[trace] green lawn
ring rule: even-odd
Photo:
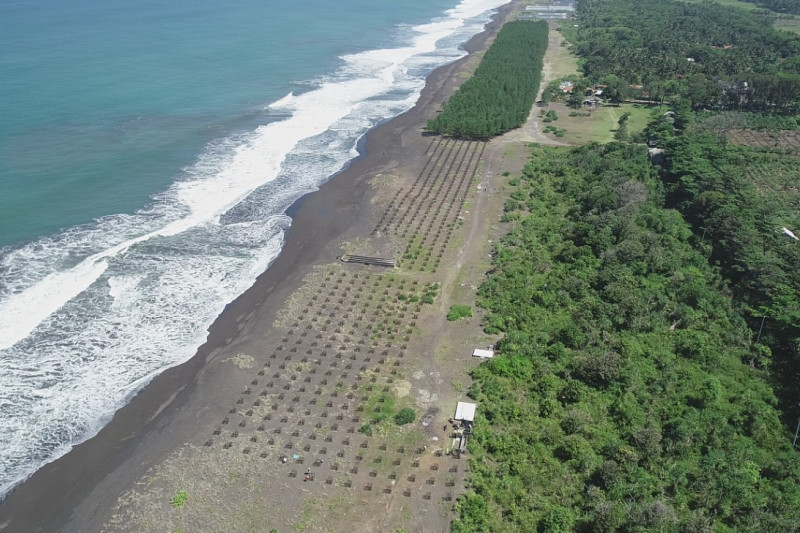
[[[556,109],[559,117],[552,125],[560,129],[566,130],[566,134],[561,140],[570,144],[584,144],[593,142],[604,143],[613,141],[619,118],[627,111],[631,114],[628,120],[628,131],[632,132],[644,129],[650,119],[651,111],[659,106],[648,107],[640,104],[625,104],[618,106],[602,106],[591,112],[591,116],[569,117],[570,110],[562,105],[552,104],[549,109]],[[587,113],[586,109],[576,111]]]
[[[800,34],[800,17],[791,16],[791,18],[785,19],[778,19],[774,20],[774,27],[777,29],[788,31],[795,33]]]

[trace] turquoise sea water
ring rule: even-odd
[[[399,38],[395,25],[423,23],[452,6],[453,1],[368,2],[363,0],[287,2],[245,0],[228,3],[207,0],[143,1],[138,2],[83,0],[77,2],[10,0],[0,5],[0,70],[3,80],[0,89],[0,246],[41,236],[109,214],[131,212],[145,205],[152,194],[167,187],[182,167],[191,164],[209,141],[251,127],[266,120],[264,106],[297,88],[296,84],[336,70],[339,56],[384,46]]]
[[[35,470],[96,433],[112,414],[156,374],[191,357],[205,338],[206,330],[227,303],[246,290],[277,255],[291,221],[283,213],[294,200],[315,189],[356,155],[357,141],[370,127],[413,106],[429,71],[464,54],[458,46],[480,30],[500,0],[415,0],[387,3],[358,0],[287,2],[268,0],[173,0],[169,2],[105,0],[6,0],[0,3],[0,498]]]

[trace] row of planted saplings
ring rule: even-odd
[[[414,232],[411,237],[403,253],[403,266],[406,268],[435,271],[443,259],[443,256],[451,239],[456,226],[455,223],[448,222],[435,230],[427,230],[422,234],[422,238]]]
[[[439,188],[431,197],[435,205],[424,210],[422,203],[417,204],[416,210],[410,220],[414,224],[404,224],[406,218],[400,219],[403,226],[401,236],[405,238],[410,234],[415,234],[423,233],[425,242],[434,232],[438,237],[444,228],[455,222],[463,204],[477,169],[479,161],[483,153],[483,147],[472,151],[469,157],[462,160],[452,178],[440,183]],[[445,193],[441,192],[446,183]],[[420,211],[424,215],[419,218]],[[438,222],[438,231],[436,231]]]
[[[335,398],[339,396],[340,391],[345,394],[345,398],[351,401],[355,399],[353,391],[359,388],[358,382],[350,385],[351,390],[346,392],[345,381],[338,381],[329,394]],[[291,414],[295,412],[294,404],[300,404],[301,397],[299,394],[294,396],[286,407],[286,412]],[[365,388],[367,392],[373,392],[379,370],[374,374],[367,377],[370,383]],[[335,418],[340,421],[346,417],[342,411],[349,411],[349,404],[345,403],[337,406],[339,413]],[[269,382],[266,389],[262,390],[260,397],[266,397],[270,394],[268,388],[274,387],[274,382]],[[281,403],[286,399],[285,393],[281,392],[274,398]],[[316,406],[320,401],[313,397],[306,402],[311,406]],[[272,414],[268,413],[262,416],[262,421],[269,421],[273,420]],[[252,417],[256,412],[251,408],[244,413],[244,417]],[[326,401],[324,405],[327,410],[334,407],[334,401]],[[273,411],[278,411],[279,403],[271,402],[269,406]],[[247,418],[242,418],[237,426],[244,428],[247,424]],[[323,395],[323,388],[315,388],[313,395]],[[318,384],[323,387],[328,385],[328,378],[323,378]],[[261,399],[256,399],[252,406],[256,408],[261,407]],[[226,416],[220,424],[225,425],[230,424],[230,419]],[[328,411],[323,411],[319,416],[326,419],[329,415]],[[297,392],[302,393],[306,392],[306,387],[302,384]],[[218,427],[213,432],[214,436],[220,435],[222,430]],[[243,405],[245,399],[241,397],[236,401],[237,405]],[[253,390],[248,387],[242,393],[248,396]],[[304,413],[305,418],[312,415],[311,410],[306,409]],[[239,413],[239,408],[233,407],[229,414]],[[391,391],[388,384],[382,387],[385,393]],[[394,382],[394,377],[388,377],[385,381],[389,384]],[[290,420],[285,416],[279,419],[284,424]],[[290,382],[283,385],[284,390],[290,390]],[[363,406],[357,406],[355,411],[363,413]],[[258,427],[258,431],[263,431],[267,428],[263,424]],[[275,428],[274,433],[278,434],[282,433],[282,428]],[[301,419],[297,423],[300,427],[305,424],[305,420]],[[310,376],[306,376],[302,382],[306,383],[310,382]],[[387,360],[383,358],[379,360],[379,364],[385,364]],[[230,436],[238,438],[238,429]],[[292,436],[299,437],[299,431],[295,430]],[[360,375],[355,379],[360,382],[364,377]],[[391,374],[396,375],[397,369],[392,369]],[[351,427],[347,433],[353,433],[355,429]],[[359,418],[355,417],[351,421],[357,422]],[[338,424],[334,424],[333,429],[338,429]],[[205,444],[209,446],[213,443],[209,441]],[[321,427],[321,423],[317,423],[317,428]],[[399,361],[395,361],[395,365],[399,365]]]
[[[385,209],[382,217],[375,226],[372,231],[373,235],[382,229],[387,230],[391,224],[395,213],[399,210],[405,200],[410,196],[418,197],[421,184],[428,180],[436,169],[441,167],[440,161],[443,154],[449,154],[447,149],[451,147],[450,143],[433,140],[426,151],[427,156],[425,164],[420,172],[415,179],[410,188],[401,187],[396,191],[391,200]],[[436,143],[432,152],[431,147]]]
[[[403,213],[397,224],[401,229],[400,233],[404,238],[412,227],[417,229],[425,227],[429,217],[428,229],[434,226],[433,222],[444,209],[445,217],[459,201],[453,201],[458,198],[463,198],[462,188],[464,195],[471,181],[483,150],[476,145],[464,152],[457,162],[448,169],[443,179],[437,180],[425,195],[414,201],[410,207],[414,207],[413,213],[410,208]],[[467,187],[463,187],[466,182]]]
[[[275,386],[275,382],[271,381],[266,384],[267,388],[260,393],[262,397],[268,394],[268,389]],[[283,378],[280,372],[277,372],[272,376],[274,380]],[[252,393],[252,389],[248,386],[242,393],[246,395]],[[291,383],[284,383],[283,390],[291,390]],[[281,370],[286,370],[286,363],[284,362],[279,364],[278,368]],[[301,386],[297,392],[304,393],[306,390],[305,384]],[[303,381],[305,383],[311,383],[311,376],[306,376]],[[292,402],[299,403],[300,397],[299,395],[292,398]],[[236,405],[243,405],[245,398],[239,398]],[[264,365],[265,368],[270,368],[273,364],[268,360]],[[284,393],[280,393],[277,397],[278,401],[285,398]],[[255,386],[259,383],[258,379],[251,380],[251,385]],[[303,357],[300,362],[303,363],[309,363],[308,357]],[[267,372],[263,369],[259,371],[259,376],[265,376]],[[299,377],[291,374],[290,381],[296,381]],[[253,410],[251,409],[244,414],[247,416],[253,416]],[[320,385],[327,385],[327,379],[323,378],[320,382]],[[290,403],[287,409],[289,412],[294,412],[294,408]],[[352,275],[351,284],[358,278],[358,274]],[[338,352],[334,357],[338,359],[342,359],[342,353]],[[387,357],[383,357],[379,360],[379,364],[384,364]],[[285,357],[285,361],[290,361],[292,358],[291,353]],[[316,374],[316,369],[312,367],[308,370],[312,374]],[[313,392],[318,395],[322,394],[322,389],[318,389]],[[356,360],[357,356],[354,352],[350,357],[351,360]],[[276,404],[271,404],[271,409],[276,410],[279,406]],[[242,420],[239,425],[243,428],[246,424],[246,420]],[[278,355],[275,351],[269,358],[275,359]],[[238,412],[238,408],[234,407],[230,412],[232,414]],[[375,348],[369,348],[369,354],[375,353]],[[344,280],[344,272],[339,276],[339,281]],[[400,280],[400,287],[405,286],[405,280]],[[327,377],[332,375],[332,371],[329,370],[325,373]],[[376,375],[369,378],[372,382],[376,382]],[[360,370],[362,372],[368,368],[363,364]],[[390,374],[397,375],[397,369],[393,369]],[[382,355],[384,356],[388,355],[388,350],[383,350]],[[312,362],[318,365],[322,363],[319,359]],[[345,369],[351,369],[351,363],[347,363]],[[256,407],[260,405],[259,400],[252,404]],[[220,434],[220,430],[218,429],[214,431],[215,436]],[[389,377],[386,382],[393,383],[393,378]],[[328,354],[324,350],[320,355],[324,357]],[[405,352],[402,351],[397,355],[402,358]],[[331,394],[335,397],[339,394],[334,390]],[[299,322],[294,322],[293,327],[299,327]],[[400,366],[399,361],[395,361],[393,366]],[[334,360],[331,366],[337,366],[338,362]],[[271,415],[264,416],[264,420],[269,420]],[[364,362],[369,362],[372,358],[366,357]],[[328,402],[327,407],[333,407],[332,402]],[[366,283],[367,277],[362,279],[362,284]],[[316,404],[316,400],[312,399],[310,404]],[[378,284],[383,280],[378,279],[374,282]],[[277,350],[280,351],[283,347],[278,345]],[[228,424],[227,417],[222,424]],[[352,400],[352,392],[347,396]],[[358,375],[357,380],[361,380],[362,376]],[[327,279],[330,281],[332,276],[330,274]],[[417,285],[416,280],[411,285]],[[348,376],[343,373],[343,379]],[[359,386],[354,383],[353,388]],[[323,413],[323,417],[327,416],[327,413]],[[285,343],[289,338],[284,338]],[[357,346],[355,351],[360,351]],[[307,416],[311,411],[306,411]],[[395,280],[389,280],[390,284]],[[330,348],[330,344],[325,345]],[[402,349],[406,349],[405,344]],[[290,334],[294,331],[289,330]],[[339,419],[343,418],[340,414]],[[388,390],[387,386],[384,390]],[[262,425],[259,429],[263,429]],[[237,432],[235,436],[239,436]]]
[[[452,201],[438,203],[436,208],[427,210],[424,218],[417,224],[407,225],[402,232],[402,237],[406,238],[411,235],[402,258],[412,261],[404,261],[406,267],[426,269],[430,267],[434,270],[438,267],[454,231],[470,185],[472,181],[473,173],[461,174],[460,179],[451,181],[447,191],[448,197],[452,196]],[[423,253],[414,253],[414,249],[419,249]],[[429,222],[426,227],[425,222]]]
[[[432,165],[427,176],[421,175],[414,183],[411,188],[396,205],[390,204],[376,227],[386,232],[392,227],[398,228],[396,232],[402,234],[406,229],[407,223],[419,228],[422,223],[427,217],[430,207],[429,203],[434,202],[439,205],[450,202],[446,194],[441,198],[442,187],[447,186],[449,192],[456,178],[460,176],[464,161],[473,159],[476,151],[473,144],[458,142],[456,150],[447,151],[444,161]],[[425,216],[420,219],[419,215],[423,208]]]
[[[401,201],[389,215],[389,221],[383,225],[387,231],[391,225],[402,226],[404,220],[411,208],[416,207],[418,212],[424,202],[430,201],[438,185],[439,190],[449,179],[452,175],[454,166],[459,166],[468,152],[471,145],[461,142],[457,142],[455,151],[452,144],[448,144],[445,159],[441,161],[437,158],[431,167],[427,176],[423,175],[415,183],[411,192],[405,195]],[[398,221],[398,214],[401,218]]]
[[[434,155],[431,159],[435,162],[427,168],[427,175],[424,169],[410,189],[402,198],[389,214],[389,221],[384,223],[384,230],[388,230],[391,224],[402,225],[404,218],[412,207],[419,207],[424,201],[432,199],[432,191],[436,191],[436,185],[440,188],[450,175],[454,166],[463,159],[462,152],[467,144],[462,142],[457,142],[453,151],[453,145],[447,144],[446,149]],[[401,215],[399,222],[396,215]],[[444,160],[440,159],[444,153]]]

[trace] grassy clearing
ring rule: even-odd
[[[553,22],[550,26],[550,30],[548,48],[544,59],[545,63],[550,70],[550,79],[557,79],[569,75],[578,73],[578,68],[577,57],[568,49],[569,43],[565,41],[559,29],[561,24]]]
[[[713,2],[722,6],[736,8],[748,11],[752,11],[758,8],[754,3],[750,3],[739,0],[716,0]],[[686,0],[687,2],[694,3],[707,3],[707,0]]]
[[[793,33],[800,34],[800,17],[793,16],[790,18],[783,18],[774,20],[773,24],[776,29],[788,31]]]
[[[563,139],[571,144],[585,144],[593,142],[604,143],[613,141],[619,118],[626,112],[631,113],[628,122],[628,130],[632,132],[642,130],[650,119],[650,114],[657,106],[650,107],[640,104],[624,104],[617,107],[611,106],[601,107],[592,112],[590,116],[569,117],[569,110],[560,106],[559,118],[557,122],[557,127],[566,130],[566,134]],[[577,110],[583,114],[586,110]]]

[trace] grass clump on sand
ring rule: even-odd
[[[473,316],[473,311],[471,306],[465,305],[452,305],[446,317],[448,321],[455,321],[459,320],[463,318],[468,318]]]
[[[170,502],[173,508],[177,509],[183,507],[188,500],[188,494],[186,491],[180,490],[173,497]]]

